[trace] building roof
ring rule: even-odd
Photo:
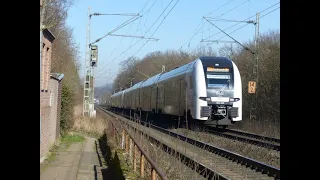
[[[64,75],[65,74],[59,73],[52,73],[51,72],[50,77],[59,81],[61,81],[63,79]]]
[[[52,42],[55,38],[56,40],[56,38],[53,34],[49,29],[44,29],[43,31],[43,35],[50,41]]]

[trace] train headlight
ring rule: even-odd
[[[206,101],[210,101],[212,99],[209,97],[200,97],[199,99]]]
[[[236,102],[240,100],[240,98],[230,98],[229,101],[232,102]]]

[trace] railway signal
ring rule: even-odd
[[[90,62],[91,60],[91,66],[93,67],[97,67],[98,55],[98,46],[96,45],[91,45],[91,57]]]

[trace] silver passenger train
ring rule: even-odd
[[[226,127],[242,120],[242,88],[241,77],[238,69],[234,62],[225,57],[213,57],[203,56],[189,63],[168,72],[158,74],[144,81],[140,82],[129,88],[111,95],[111,107],[120,110],[139,112],[152,114],[157,116],[162,115],[168,115],[178,117],[188,117],[188,121],[192,120],[194,122],[200,123],[209,126]]]

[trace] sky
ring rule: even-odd
[[[202,45],[207,47],[211,46],[216,52],[225,45],[232,40],[217,28],[223,29],[230,28],[224,31],[241,43],[243,43],[249,40],[253,40],[255,33],[255,25],[236,21],[251,20],[256,20],[256,13],[260,11],[260,22],[259,29],[260,35],[271,30],[280,30],[280,5],[279,0],[174,0],[75,0],[75,4],[68,12],[67,24],[72,28],[75,41],[79,47],[81,53],[79,61],[81,65],[80,77],[84,77],[84,70],[86,42],[86,31],[88,23],[88,7],[90,7],[90,13],[117,14],[141,14],[140,18],[130,16],[108,15],[92,16],[90,28],[90,42],[92,43],[99,38],[104,37],[97,43],[99,50],[97,69],[95,67],[95,86],[102,86],[114,80],[120,68],[119,63],[133,55],[139,58],[143,58],[147,54],[156,51],[164,51],[168,49],[173,49],[177,50],[181,48],[186,51],[191,50]],[[137,19],[111,34],[117,35],[142,36],[146,38],[155,38],[159,41],[138,38],[117,36],[104,36],[131,18],[137,18]],[[214,40],[223,40],[219,43],[201,43],[201,39]],[[213,25],[203,18],[204,16],[219,19],[219,21],[210,21]]]

